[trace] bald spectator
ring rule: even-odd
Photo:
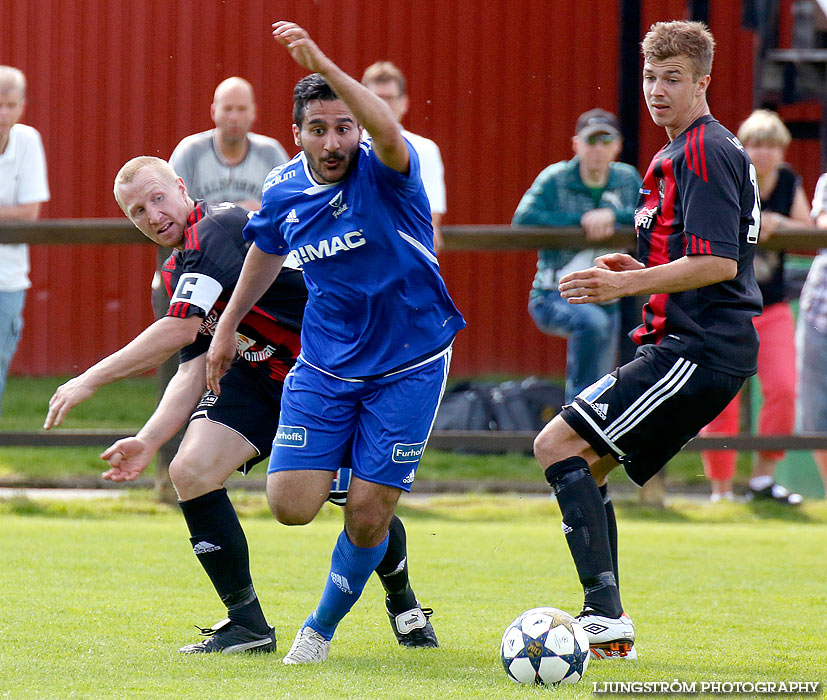
[[[170,165],[184,179],[191,197],[212,202],[231,201],[251,210],[259,210],[262,185],[271,169],[288,160],[287,153],[277,140],[250,131],[256,117],[256,108],[253,89],[249,82],[239,77],[229,77],[217,86],[210,112],[216,128],[185,137],[174,150],[170,158]]]
[[[41,204],[49,200],[50,195],[47,181],[45,156],[40,135],[34,128],[18,123],[25,105],[26,83],[24,74],[18,69],[8,66],[0,66],[0,220],[35,220],[39,217]],[[23,323],[23,313],[26,291],[30,286],[28,245],[23,244],[0,244],[0,399],[3,393],[7,371],[17,346]]]

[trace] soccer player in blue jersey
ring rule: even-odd
[[[753,272],[753,257],[761,224],[755,170],[737,139],[711,116],[706,100],[714,49],[712,34],[699,22],[676,21],[654,24],[642,43],[644,95],[653,121],[666,129],[669,142],[656,154],[644,178],[635,218],[638,241],[637,257],[615,253],[598,258],[592,268],[567,274],[559,282],[560,294],[571,303],[602,303],[622,296],[649,294],[641,326],[630,334],[640,346],[634,359],[584,390],[549,423],[535,439],[534,449],[563,513],[563,529],[584,591],[585,605],[578,618],[589,636],[592,658],[636,658],[634,625],[622,606],[618,587],[617,532],[613,508],[606,489],[606,476],[620,463],[633,481],[642,486],[706,424],[727,406],[746,378],[756,372],[758,339],[751,320],[761,311],[761,297]]]
[[[272,172],[263,186],[262,207],[245,227],[245,236],[252,241],[238,284],[216,330],[208,357],[208,384],[215,391],[235,352],[234,326],[278,274],[289,250],[302,262],[309,295],[302,331],[300,356],[285,381],[280,420],[268,471],[268,501],[278,521],[293,525],[310,523],[324,502],[337,466],[350,463],[352,476],[345,512],[345,525],[332,554],[330,571],[319,603],[298,632],[284,664],[315,662],[326,660],[335,628],[352,606],[388,547],[388,528],[401,492],[409,490],[431,429],[447,376],[454,336],[466,323],[448,295],[434,252],[430,210],[420,175],[417,154],[403,137],[388,104],[337,67],[296,23],[276,22],[272,34],[298,64],[312,72],[294,89],[293,134],[301,153]],[[405,604],[411,609],[394,619],[397,627],[424,626],[428,618],[413,599]],[[360,144],[362,126],[372,139]]]
[[[161,273],[171,301],[167,313],[127,345],[58,388],[49,403],[44,429],[60,425],[70,410],[92,396],[102,386],[149,370],[177,352],[180,364],[155,412],[136,436],[119,440],[100,456],[112,466],[103,478],[118,482],[135,480],[150,463],[158,449],[186,425],[183,441],[168,469],[189,531],[193,551],[227,609],[227,618],[201,632],[207,638],[179,650],[186,654],[276,651],[275,631],[266,620],[252,583],[247,540],[224,484],[236,469],[245,474],[257,463],[268,458],[277,427],[283,381],[299,353],[301,324],[307,296],[302,272],[291,262],[241,321],[237,335],[238,355],[229,371],[223,375],[221,396],[206,392],[206,354],[213,331],[240,275],[247,247],[242,233],[250,212],[232,203],[211,204],[191,198],[184,182],[165,160],[141,155],[125,163],[116,177],[114,193],[125,214],[151,241],[173,249]],[[392,517],[387,554],[375,569],[386,592],[386,606],[394,612],[390,620],[399,644],[408,647],[437,647],[434,629],[419,610],[409,583],[405,531],[400,518]],[[330,501],[341,506],[346,500],[350,469],[342,469],[331,487]]]

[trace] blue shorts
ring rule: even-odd
[[[450,347],[436,358],[422,365],[376,379],[362,381],[336,378],[306,363],[301,357],[285,378],[279,425],[273,444],[268,473],[285,470],[323,470],[335,472],[340,466],[350,466],[354,476],[366,481],[409,491],[431,430],[447,379],[451,353]]]

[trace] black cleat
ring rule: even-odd
[[[196,626],[207,639],[180,648],[178,652],[186,654],[215,653],[231,654],[245,652],[276,652],[276,638],[274,628],[270,626],[266,634],[259,634],[227,618],[215,624],[210,628],[201,628]]]
[[[421,608],[418,603],[416,607],[402,613],[395,615],[386,609],[393,631],[400,645],[413,648],[438,648],[438,642],[433,628],[429,619],[433,614],[433,610],[429,608]]]
[[[772,501],[784,505],[797,506],[801,504],[803,499],[801,495],[797,493],[792,493],[778,483],[773,483],[762,489],[748,488],[747,501]]]

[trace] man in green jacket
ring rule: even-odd
[[[638,199],[641,177],[633,166],[616,162],[622,146],[619,125],[615,115],[600,109],[592,109],[579,116],[572,142],[575,158],[549,165],[540,173],[519,204],[513,218],[513,225],[548,226],[580,226],[585,230],[587,240],[596,244],[614,234],[616,224],[633,224],[634,209]],[[567,337],[566,403],[570,403],[577,394],[614,368],[619,340],[620,312],[617,300],[601,305],[573,305],[562,299],[557,289],[559,278],[570,272],[591,267],[596,257],[613,251],[609,249],[581,249],[539,250],[537,269],[529,299],[529,311],[538,328],[545,333]]]

